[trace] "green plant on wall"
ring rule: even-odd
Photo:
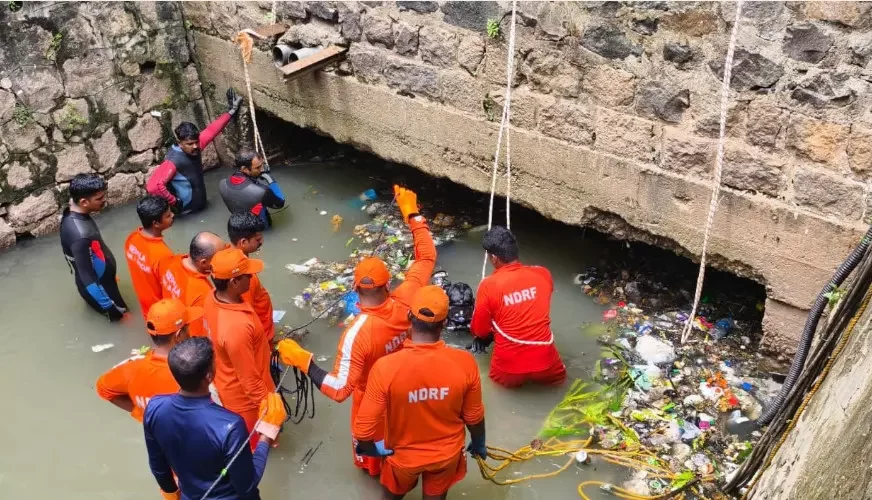
[[[45,58],[51,61],[56,61],[58,51],[63,40],[63,34],[60,32],[54,34],[45,52]]]
[[[496,103],[489,93],[485,97],[483,101],[483,108],[486,115],[488,121],[495,121],[495,115]]]
[[[26,106],[20,103],[17,103],[14,108],[13,113],[13,118],[18,125],[22,127],[34,122],[34,118],[32,110]]]
[[[499,37],[501,33],[500,20],[494,19],[488,19],[486,27],[488,37],[495,39]]]
[[[8,7],[11,12],[16,12],[20,10],[23,6],[23,2],[21,1],[10,1],[12,0],[8,1]]]
[[[64,108],[60,116],[58,124],[62,130],[71,132],[80,131],[86,126],[88,125],[88,120],[80,114],[77,108],[71,104],[69,102]]]

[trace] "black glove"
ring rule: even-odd
[[[232,116],[236,116],[237,113],[243,101],[243,97],[237,94],[235,90],[232,87],[227,90],[226,94],[228,105],[228,113]]]
[[[487,348],[490,346],[494,339],[493,334],[489,334],[486,338],[475,337],[472,343],[466,348],[474,353],[483,353],[487,352]]]
[[[119,321],[123,318],[125,311],[127,310],[114,304],[108,310],[104,311],[107,316],[111,322],[115,322]]]

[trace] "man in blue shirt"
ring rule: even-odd
[[[280,396],[275,393],[270,394],[261,405],[260,414],[263,425],[254,428],[262,433],[254,454],[250,450],[248,433],[242,417],[213,403],[210,396],[209,387],[215,373],[213,345],[207,337],[195,337],[177,344],[169,353],[168,362],[171,373],[181,388],[177,394],[156,396],[150,400],[144,415],[144,431],[150,467],[165,500],[201,500],[219,476],[221,478],[207,497],[213,500],[260,500],[258,485],[264,471],[271,442],[287,417]]]

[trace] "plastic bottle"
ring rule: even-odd
[[[713,339],[717,341],[727,336],[732,329],[735,323],[732,318],[722,318],[715,322],[714,326],[710,329],[710,334]]]

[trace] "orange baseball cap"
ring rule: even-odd
[[[228,248],[216,252],[211,261],[212,271],[212,276],[219,279],[230,279],[243,275],[259,273],[264,269],[263,261],[247,257],[242,250],[234,248]]]
[[[375,288],[387,285],[391,278],[391,276],[384,262],[377,257],[367,257],[360,261],[355,268],[354,273],[354,282],[356,287],[364,288],[368,289]],[[369,279],[372,283],[361,283],[365,279]]]
[[[436,323],[442,321],[447,317],[449,308],[449,299],[446,293],[440,286],[433,285],[429,285],[419,289],[413,297],[410,311],[413,316],[419,320],[430,323]]]
[[[180,330],[184,326],[193,322],[203,316],[203,309],[199,307],[186,307],[179,299],[163,299],[153,304],[148,311],[146,326],[150,335],[167,335],[172,334]]]

